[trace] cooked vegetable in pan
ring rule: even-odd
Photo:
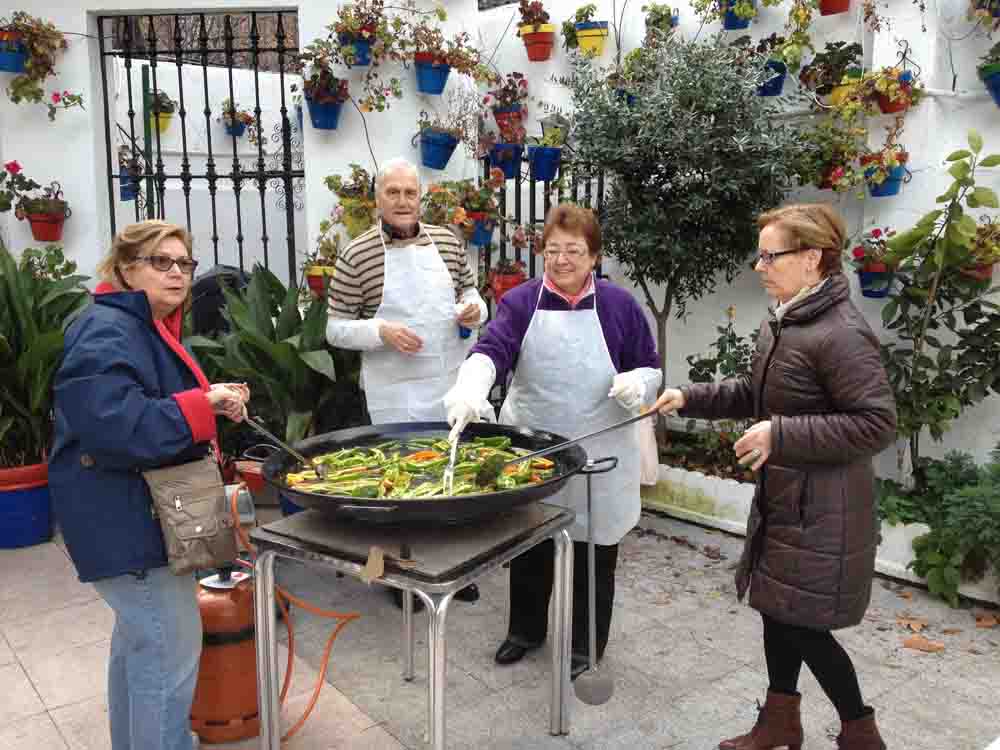
[[[444,495],[443,475],[449,460],[450,445],[446,437],[420,437],[349,448],[313,457],[315,461],[327,467],[330,474],[321,480],[312,469],[288,473],[285,478],[287,485],[299,491],[364,498],[423,499]],[[470,495],[513,489],[539,483],[552,476],[556,465],[546,458],[531,459],[506,468],[493,484],[483,487],[476,485],[476,474],[485,460],[494,455],[508,461],[531,451],[512,446],[509,436],[477,437],[471,441],[459,443],[455,468],[454,488],[449,496]]]

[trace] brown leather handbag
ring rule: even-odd
[[[181,575],[200,569],[209,569],[231,564],[236,559],[238,551],[234,525],[218,464],[211,455],[199,460],[172,466],[144,471],[143,475],[148,485],[153,499],[154,513],[159,519],[164,538],[169,566],[174,574]]]

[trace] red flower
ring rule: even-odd
[[[860,260],[864,258],[865,254],[864,248],[862,246],[858,246],[853,249],[852,253],[854,258]]]
[[[881,237],[882,233],[881,229],[875,228],[871,230],[871,236],[876,239],[880,237]]]
[[[843,178],[844,174],[844,170],[842,167],[838,167],[833,170],[830,176],[831,182],[836,182]]]
[[[61,99],[61,95],[57,92],[53,92],[51,96],[51,99],[54,104],[58,104],[59,103]]]
[[[17,174],[21,172],[22,168],[18,162],[16,160],[8,162],[4,166],[6,171],[12,174]]]

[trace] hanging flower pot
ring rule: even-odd
[[[309,110],[310,120],[313,128],[320,130],[336,130],[338,125],[343,103],[339,101],[318,102],[312,99],[306,98],[307,104]]]
[[[870,179],[878,167],[869,167],[864,170],[864,177],[868,182],[869,192],[872,197],[885,197],[894,196],[899,193],[907,174],[906,163],[908,156],[904,151],[899,156],[900,164],[888,170],[888,175],[880,184],[870,183]],[[872,156],[862,156],[860,160],[861,165],[871,164],[878,161],[879,155]]]
[[[0,31],[0,71],[18,74],[25,72],[27,56],[21,33],[16,31]]]
[[[63,226],[66,217],[62,215],[50,214],[41,214],[27,213],[26,216],[29,222],[33,238],[38,241],[53,242],[57,242],[61,240],[63,232]]]
[[[341,45],[348,45],[353,46],[354,55],[353,66],[368,66],[371,62],[371,40],[361,37],[356,37],[350,34],[341,34],[338,38]]]
[[[47,476],[47,463],[41,463],[0,470],[0,548],[7,549],[29,546],[48,541],[52,536],[51,504]]]
[[[152,112],[150,115],[150,126],[160,133],[164,133],[169,127],[173,117],[173,112]]]
[[[527,277],[523,272],[511,273],[499,273],[493,272],[490,276],[490,288],[492,292],[495,303],[499,304],[504,294],[524,282]]]
[[[1000,106],[1000,63],[991,63],[991,64],[979,66],[978,71],[979,76],[983,82],[997,106]]]
[[[304,272],[309,289],[314,296],[321,299],[325,296],[326,290],[326,279],[334,275],[334,267],[329,265],[321,264],[311,264],[305,267]]]
[[[135,200],[138,195],[139,189],[138,181],[129,171],[126,167],[120,167],[119,174],[120,198],[121,202]]]
[[[521,118],[522,106],[520,104],[507,107],[497,107],[492,110],[496,122],[499,129],[503,130],[510,126],[512,120]]]
[[[723,28],[726,30],[740,30],[747,29],[750,23],[751,18],[744,18],[740,16],[735,12],[735,8],[737,0],[719,0],[721,8],[725,8],[723,20]],[[755,1],[751,4],[755,6]]]
[[[545,24],[521,25],[518,32],[524,42],[529,60],[534,61],[545,61],[550,58],[554,42],[556,28],[554,24],[543,23]]]
[[[414,62],[417,80],[417,88],[420,93],[435,95],[442,95],[452,67],[437,60],[432,52],[417,52],[414,56]]]
[[[530,146],[528,150],[529,169],[532,180],[547,182],[553,180],[558,172],[561,160],[561,148],[548,146]]]
[[[851,69],[846,72],[845,76],[849,82],[837,85],[833,87],[829,94],[828,101],[830,105],[836,106],[843,103],[852,93],[856,87],[856,81],[861,79],[862,73],[860,69]]]
[[[53,183],[54,194],[49,197],[25,201],[19,208],[17,215],[19,219],[23,217],[29,221],[33,237],[36,241],[53,242],[61,241],[65,219],[71,215],[68,203],[60,198],[61,192],[58,188],[58,183]]]
[[[883,298],[888,296],[893,278],[893,272],[883,263],[871,263],[858,270],[859,279],[862,295],[871,298]]]
[[[825,16],[843,13],[848,11],[850,6],[850,0],[820,0],[819,6],[820,14]]]
[[[419,134],[421,159],[423,166],[433,169],[440,170],[445,168],[458,144],[458,138],[451,133],[433,129],[425,129]]]
[[[602,56],[608,34],[608,21],[601,22],[580,22],[575,24],[578,45],[582,53],[591,56]]]
[[[476,211],[468,211],[466,216],[474,222],[474,229],[473,234],[470,240],[470,244],[481,246],[487,246],[491,244],[492,239],[496,223],[494,219],[490,218],[488,213]]]
[[[491,166],[501,169],[506,179],[513,179],[520,174],[521,164],[523,152],[523,144],[503,143],[497,143],[490,150],[489,155]]]
[[[227,135],[238,138],[243,136],[247,126],[242,121],[238,121],[232,124],[228,123],[225,124],[225,128]]]
[[[987,281],[991,280],[994,271],[995,263],[990,263],[986,264],[979,264],[971,267],[960,269],[961,274],[974,279],[978,281]]]
[[[787,67],[784,62],[772,59],[770,59],[764,64],[766,69],[773,72],[773,75],[764,83],[758,86],[758,95],[763,96],[779,96],[782,92],[787,73]]]
[[[895,100],[891,100],[888,95],[881,93],[877,95],[877,103],[882,114],[892,114],[902,112],[909,108],[910,102],[909,98],[904,95]]]

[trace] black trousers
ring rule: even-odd
[[[534,647],[541,645],[547,638],[548,608],[553,585],[554,542],[547,540],[510,562],[510,617],[508,639],[521,646]],[[602,657],[607,644],[612,616],[618,545],[596,545],[595,585],[596,593],[596,635],[598,660]],[[574,542],[572,637],[572,652],[585,657],[589,652],[588,582],[588,548],[586,542]]]
[[[784,624],[767,615],[762,613],[764,629],[764,646],[771,691],[786,694],[796,694],[798,681],[803,662],[807,665],[839,713],[841,720],[848,721],[859,719],[865,714],[865,708],[855,670],[849,656],[831,632]]]

